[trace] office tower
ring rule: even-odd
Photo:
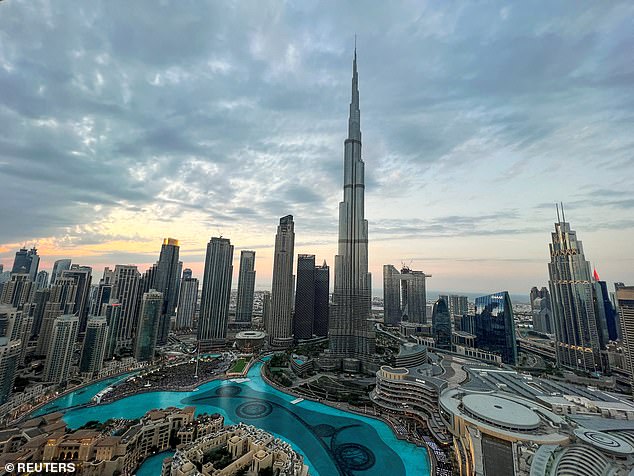
[[[353,66],[352,91],[348,128],[348,137],[344,143],[344,189],[343,200],[339,205],[339,230],[338,253],[335,257],[335,269],[333,303],[329,326],[330,345],[329,349],[331,356],[339,358],[358,358],[365,359],[375,353],[375,335],[373,325],[369,321],[371,306],[371,276],[368,270],[368,223],[364,216],[364,163],[361,156],[361,137],[357,63],[355,47]]]
[[[182,279],[190,279],[193,277],[192,270],[189,268],[185,268],[182,273]]]
[[[51,276],[51,284],[54,284],[56,279],[61,276],[62,271],[70,269],[71,263],[71,259],[61,259],[55,261],[52,269]]]
[[[242,250],[240,258],[240,266],[238,284],[236,310],[236,322],[243,323],[250,323],[252,319],[253,309],[253,302],[255,283],[256,272],[254,268],[255,264],[255,251]]]
[[[467,296],[454,295],[450,295],[447,302],[449,311],[451,316],[460,316],[464,315],[468,313],[468,300]]]
[[[309,339],[315,336],[327,336],[328,330],[329,306],[329,268],[324,260],[323,266],[315,266],[315,255],[300,254],[298,258],[293,327],[293,335],[296,340]]]
[[[77,286],[77,290],[74,308],[73,307],[72,313],[76,314],[79,318],[79,329],[78,333],[83,333],[85,330],[89,309],[89,297],[92,279],[92,268],[87,266],[81,266],[75,264],[71,266],[69,270],[64,270],[60,273],[62,278],[70,278],[74,280]]]
[[[77,337],[79,325],[79,317],[71,314],[66,314],[55,318],[52,326],[51,339],[46,358],[44,373],[44,381],[58,384],[63,384],[67,382],[73,358],[74,345]]]
[[[313,333],[317,337],[328,337],[329,321],[330,314],[329,310],[330,292],[329,285],[330,271],[325,259],[323,265],[315,267],[315,304]]]
[[[162,293],[155,290],[151,290],[142,296],[137,333],[135,351],[135,359],[138,361],[153,361],[159,332],[161,313],[162,313],[164,300]]]
[[[103,309],[104,313],[103,316],[106,320],[108,326],[108,330],[104,354],[104,359],[111,359],[115,354],[118,347],[117,342],[117,336],[121,334],[122,331],[120,329],[123,323],[123,307],[120,303],[114,302],[104,304]]]
[[[227,238],[212,237],[207,247],[201,301],[200,316],[198,324],[198,338],[201,347],[206,348],[224,344],[226,338],[228,323],[228,315],[233,269],[233,247]]]
[[[11,340],[6,337],[0,337],[0,405],[6,403],[13,389],[17,368],[19,363],[21,344],[20,340]]]
[[[433,304],[432,317],[432,332],[435,342],[435,344],[438,349],[451,350],[451,337],[452,331],[450,311],[445,300],[440,298]]]
[[[271,301],[271,312],[268,331],[271,345],[278,347],[288,347],[293,343],[292,330],[292,314],[294,281],[293,268],[294,243],[295,237],[293,215],[288,215],[280,218],[275,240],[272,282]]]
[[[0,274],[4,272],[4,266],[1,262],[0,265]]]
[[[265,291],[262,296],[262,324],[265,330],[270,329],[270,324],[271,302],[271,292]]]
[[[550,294],[547,288],[543,287],[539,289],[536,287],[532,287],[530,293],[530,299],[533,321],[533,329],[537,332],[548,334],[554,334],[554,326]]]
[[[179,244],[178,240],[171,238],[165,238],[162,245],[159,259],[154,273],[153,280],[148,284],[155,290],[162,293],[164,300],[161,315],[157,345],[163,345],[167,344],[171,318],[175,313],[177,303],[178,287],[180,278],[179,263]]]
[[[179,302],[177,310],[176,325],[176,329],[192,329],[194,325],[194,319],[197,303],[199,282],[197,278],[192,278],[190,273],[187,278],[182,278],[179,295]]]
[[[601,344],[602,348],[606,346],[609,341],[615,341],[620,339],[620,325],[618,315],[611,301],[606,282],[601,280],[595,268],[593,273],[595,306],[595,311],[601,325],[597,327],[600,329]]]
[[[90,315],[97,316],[102,316],[104,311],[103,306],[109,302],[113,293],[114,283],[100,283],[97,288],[97,291],[94,299],[91,304],[90,309]]]
[[[599,332],[593,302],[594,287],[592,282],[589,263],[585,259],[582,243],[563,216],[560,220],[558,211],[558,221],[555,225],[555,231],[551,234],[552,242],[549,246],[551,260],[549,264],[549,283],[555,328],[555,345],[557,361],[560,366],[591,372],[603,370],[600,354]]]
[[[16,253],[11,273],[28,274],[30,280],[35,281],[38,270],[40,257],[37,254],[37,249],[34,247],[29,250],[22,248]]]
[[[51,293],[50,288],[44,288],[36,291],[32,300],[32,305],[30,309],[30,314],[33,318],[33,324],[31,336],[35,336],[39,335],[41,329],[44,312],[46,304],[49,301]]]
[[[401,271],[402,310],[403,320],[415,323],[427,323],[426,308],[426,278],[432,275],[427,275],[421,271],[416,271],[412,270],[408,267],[404,266]]]
[[[132,348],[133,337],[136,327],[137,293],[139,292],[140,278],[140,274],[136,266],[132,265],[116,265],[114,272],[114,285],[112,298],[122,305],[121,316],[121,324],[119,328],[117,340],[117,348]]]
[[[55,282],[50,288],[49,300],[44,305],[41,321],[41,327],[37,342],[36,355],[47,356],[52,336],[53,325],[56,318],[62,315],[72,313],[75,306],[75,302],[78,288],[76,280],[72,278],[58,277]]]
[[[517,360],[517,348],[513,313],[511,301],[508,292],[504,291],[493,294],[476,298],[475,305],[475,316],[473,320],[474,329],[472,333],[476,335],[476,344],[477,348],[498,354],[502,357],[502,361],[507,364],[515,365]]]
[[[48,286],[48,272],[44,270],[42,270],[37,273],[35,281],[35,290],[39,289],[44,288]]]
[[[625,370],[629,373],[632,391],[634,394],[634,286],[625,286],[620,282],[620,286],[616,288],[615,296],[618,308],[620,318],[622,335],[622,342],[625,349]]]
[[[400,304],[400,289],[401,285],[400,278],[400,272],[392,265],[383,265],[383,281],[384,303],[384,323],[390,325],[398,325],[402,317],[402,312]]]
[[[295,300],[293,326],[293,337],[297,340],[309,339],[313,337],[313,332],[315,317],[315,255],[298,254]]]
[[[0,296],[0,304],[8,304],[21,309],[24,307],[25,303],[30,302],[33,288],[33,283],[28,273],[12,273],[9,281],[5,283]]]
[[[440,299],[444,300],[447,305],[449,306],[450,301],[449,296],[450,295],[439,295],[439,299]]]
[[[80,372],[83,374],[89,374],[90,377],[97,376],[101,370],[105,354],[109,329],[106,317],[102,316],[91,316],[88,320],[82,350],[80,365]]]

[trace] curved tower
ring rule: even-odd
[[[369,320],[371,301],[371,276],[368,270],[368,223],[364,216],[364,163],[361,157],[361,136],[356,46],[353,63],[352,92],[349,115],[348,136],[344,143],[344,189],[343,200],[339,205],[339,230],[338,253],[335,257],[335,270],[333,304],[329,328],[330,348],[331,355],[343,358],[358,358],[363,359],[375,353],[375,338],[372,324]]]

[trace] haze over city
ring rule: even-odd
[[[564,201],[567,219],[583,241],[586,255],[605,281],[633,282],[634,200],[630,178],[634,172],[632,122],[634,101],[632,4],[626,2],[583,6],[564,2],[553,5],[481,3],[453,8],[443,3],[293,4],[266,2],[214,5],[181,1],[178,8],[159,2],[134,2],[122,10],[109,1],[89,8],[70,2],[3,2],[0,24],[0,120],[3,132],[0,142],[0,261],[7,270],[20,246],[37,244],[41,269],[49,270],[56,259],[70,257],[100,273],[104,266],[133,262],[143,269],[154,263],[164,237],[179,238],[182,262],[201,277],[206,245],[211,236],[224,235],[239,249],[256,249],[257,289],[270,287],[274,238],[279,217],[290,213],[295,217],[296,253],[310,253],[332,265],[337,243],[337,205],[341,201],[343,145],[350,92],[350,68],[355,31],[359,60],[364,161],[366,165],[366,217],[369,222],[369,265],[375,290],[381,287],[382,264],[408,264],[431,275],[428,288],[475,292],[503,289],[526,294],[532,285],[547,285],[548,244],[556,217],[554,202]]]

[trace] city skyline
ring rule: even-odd
[[[89,12],[65,2],[50,4],[37,5],[3,4],[0,20],[0,83],[16,93],[2,99],[0,121],[7,133],[0,149],[0,186],[5,226],[0,233],[0,263],[10,270],[17,249],[37,243],[41,269],[51,270],[54,260],[65,258],[93,267],[93,283],[107,265],[136,263],[142,272],[156,261],[158,241],[173,235],[181,241],[181,260],[201,279],[205,246],[210,236],[228,235],[236,247],[233,282],[237,282],[238,250],[254,249],[258,254],[256,290],[270,288],[276,218],[290,213],[296,218],[296,254],[315,254],[318,261],[334,262],[340,193],[341,133],[345,120],[353,30],[358,32],[364,116],[365,160],[368,165],[366,215],[370,222],[369,271],[380,278],[383,265],[405,263],[432,275],[428,288],[482,293],[499,288],[525,295],[533,285],[546,285],[549,234],[556,219],[554,202],[564,201],[568,218],[583,237],[588,260],[608,283],[633,281],[632,257],[622,255],[634,238],[633,196],[628,183],[634,164],[629,155],[632,85],[623,51],[632,50],[627,24],[634,7],[625,3],[569,9],[562,5],[529,11],[522,5],[491,4],[454,9],[441,5],[370,7],[363,21],[355,20],[352,7],[266,6],[217,10],[203,4],[195,10],[155,7],[149,20],[139,20],[150,11],[140,4],[123,15],[104,4]],[[98,9],[112,20],[108,27],[97,23]],[[33,24],[27,39],[19,25]],[[171,45],[158,56],[156,43]],[[202,28],[212,17],[214,29]],[[183,20],[165,22],[165,15]]]

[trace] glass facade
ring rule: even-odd
[[[517,359],[517,350],[512,305],[508,292],[505,291],[476,298],[475,303],[474,333],[476,337],[476,347],[481,349],[501,355],[503,363],[514,365]]]

